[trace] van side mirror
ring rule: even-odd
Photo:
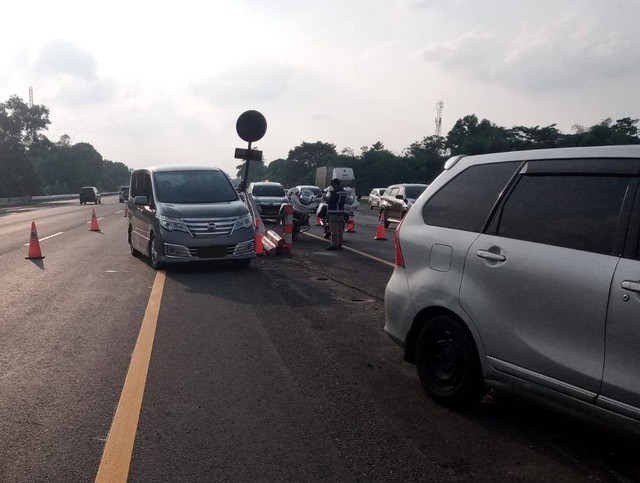
[[[148,201],[146,196],[141,196],[143,195],[139,196],[135,196],[134,200],[134,204],[137,205],[144,205],[142,206],[148,205]]]

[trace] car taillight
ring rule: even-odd
[[[396,228],[394,237],[395,245],[395,263],[396,267],[402,268],[406,268],[400,244],[400,240],[399,236],[401,227],[404,220],[404,217],[400,222]]]

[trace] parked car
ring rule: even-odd
[[[129,186],[121,186],[119,193],[119,203],[123,203],[127,201],[129,197]]]
[[[522,396],[533,395],[567,406],[578,407],[603,416],[614,416],[635,426],[640,422],[640,329],[637,321],[640,310],[640,145],[539,150],[450,158],[444,170],[411,209],[396,232],[396,267],[385,291],[386,332],[404,347],[406,360],[415,363],[423,387],[434,400],[447,405],[471,404],[483,396],[487,387],[505,390]]]
[[[247,266],[255,255],[254,243],[255,229],[253,217],[224,172],[214,167],[188,166],[179,165],[139,169],[132,172],[130,187],[131,195],[128,200],[128,240],[132,255],[143,254],[149,256],[152,266],[157,269],[164,264],[210,260],[230,260],[241,266]]]
[[[248,191],[252,196],[259,210],[261,218],[275,220],[278,218],[280,207],[283,203],[287,203],[288,199],[282,184],[275,182],[252,182],[249,186]]]
[[[391,222],[398,223],[404,218],[416,200],[425,190],[429,186],[426,184],[404,184],[392,185],[386,188],[380,200],[378,208],[380,218],[384,213],[385,221],[385,227],[388,228]]]
[[[92,202],[96,204],[101,204],[101,196],[99,192],[96,187],[89,186],[85,187],[81,187],[79,197],[80,204],[87,204],[87,202]]]
[[[369,195],[368,204],[370,209],[378,208],[380,205],[381,196],[384,195],[385,189],[386,188],[374,188]]]

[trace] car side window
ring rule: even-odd
[[[545,175],[522,175],[507,198],[499,215],[496,232],[498,236],[604,254],[615,255],[615,238],[623,204],[631,178],[627,176],[614,176],[567,174],[562,175],[549,174]]]
[[[428,225],[474,232],[480,232],[500,194],[521,164],[519,161],[478,165],[467,168],[450,181],[428,200],[423,209],[423,220]]]

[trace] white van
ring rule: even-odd
[[[128,205],[128,240],[132,255],[144,254],[149,257],[153,267],[157,269],[164,264],[209,260],[232,260],[236,265],[247,266],[255,255],[254,243],[255,237],[254,220],[226,174],[218,168],[193,166],[163,166],[136,170],[132,172]]]

